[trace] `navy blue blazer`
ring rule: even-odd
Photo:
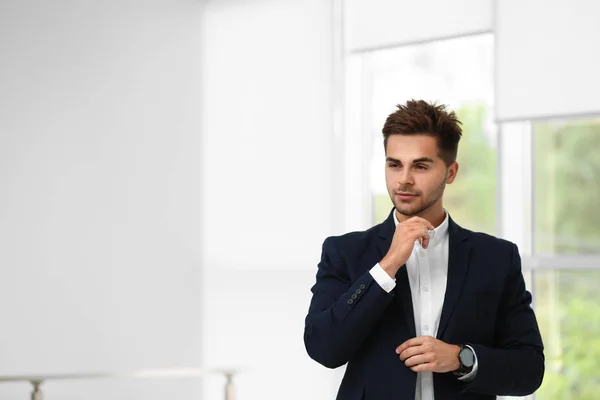
[[[396,276],[396,286],[390,294],[384,291],[370,275],[369,270],[385,256],[391,244],[396,227],[391,212],[386,221],[366,231],[327,238],[324,243],[308,314],[305,321],[304,342],[309,356],[326,367],[335,368],[348,364],[337,396],[337,400],[414,400],[417,375],[400,360],[394,350],[403,342],[415,336],[414,315],[406,267],[400,268]],[[518,250],[515,244],[492,236],[463,229],[449,218],[449,255],[447,285],[437,338],[449,344],[469,344],[475,351],[478,361],[478,372],[472,381],[464,383],[451,373],[433,373],[435,400],[474,399],[487,400],[499,395],[521,396],[531,394],[541,385],[544,373],[543,345],[535,315],[531,307],[531,296],[525,287]]]

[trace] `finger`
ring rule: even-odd
[[[418,224],[407,228],[406,232],[407,234],[411,234],[425,236],[425,235],[429,236],[429,232],[426,227],[422,224]]]
[[[429,233],[425,227],[421,225],[421,226],[414,229],[414,230],[410,231],[410,235],[413,239],[414,240],[418,240],[422,245],[426,238],[428,244],[429,242],[430,237]]]
[[[399,354],[406,349],[410,347],[417,346],[421,345],[423,341],[423,337],[416,337],[406,341],[396,348],[396,353]]]
[[[427,353],[426,348],[422,345],[420,346],[416,346],[410,347],[401,352],[399,356],[400,360],[405,361],[410,358],[413,357]]]
[[[411,367],[416,366],[420,364],[425,364],[430,362],[433,361],[433,357],[431,353],[428,353],[424,354],[420,354],[410,357],[404,362],[407,367]]]
[[[435,228],[432,224],[432,223],[425,219],[420,217],[417,217],[415,216],[405,222],[411,221],[412,222],[417,222],[422,224],[426,226],[427,229],[434,230]]]
[[[420,336],[414,338],[407,341],[397,348],[397,354],[404,356],[404,359],[408,358],[412,355],[419,354],[423,354],[432,350],[433,345],[432,340],[438,340],[430,336]],[[404,354],[402,353],[409,351],[409,353]]]
[[[423,348],[422,350],[422,345],[418,346],[415,346],[409,347],[404,350],[400,352],[399,357],[402,361],[404,361],[413,356],[424,353]]]
[[[434,372],[435,366],[435,364],[431,362],[427,363],[425,363],[413,366],[410,369],[415,372]]]
[[[423,336],[423,341],[420,345],[416,346],[412,346],[406,349],[402,350],[399,354],[401,360],[404,361],[410,358],[420,354],[429,354],[427,353],[433,354],[433,348],[432,344],[427,341],[425,336]]]
[[[419,345],[417,344],[413,343],[414,339],[408,339],[410,340],[406,341],[396,348],[395,352],[399,355],[400,354],[408,348],[414,346]]]
[[[420,218],[418,219],[414,219],[408,220],[403,223],[405,227],[409,228],[410,227],[417,227],[422,226],[426,228],[427,229],[433,229],[433,225],[428,221],[424,219]]]
[[[430,236],[428,232],[427,235],[422,238],[421,246],[425,249],[427,249],[429,245],[430,240]]]

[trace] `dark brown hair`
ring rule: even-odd
[[[398,110],[389,115],[382,130],[384,139],[384,146],[387,152],[387,142],[390,135],[401,134],[401,135],[420,134],[425,134],[433,136],[437,139],[439,152],[439,156],[449,165],[456,160],[459,141],[462,135],[461,123],[453,111],[448,112],[445,105],[430,104],[422,100],[410,100],[404,105],[401,104],[397,105]]]

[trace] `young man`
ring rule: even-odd
[[[525,288],[518,249],[514,244],[482,233],[472,232],[457,225],[442,206],[445,187],[456,179],[459,167],[456,161],[458,143],[462,134],[458,118],[444,106],[431,105],[423,101],[409,101],[389,116],[383,128],[386,163],[385,173],[388,192],[395,206],[386,221],[367,230],[326,239],[312,292],[313,296],[305,323],[304,341],[309,356],[326,367],[333,368],[348,364],[337,398],[341,400],[414,400],[495,399],[497,395],[521,396],[531,394],[541,385],[544,372],[543,346],[535,315],[531,307],[531,295]]]

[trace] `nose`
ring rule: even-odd
[[[398,182],[400,186],[408,185],[412,185],[414,184],[414,180],[412,176],[411,169],[409,168],[404,168],[399,174],[398,178]]]

